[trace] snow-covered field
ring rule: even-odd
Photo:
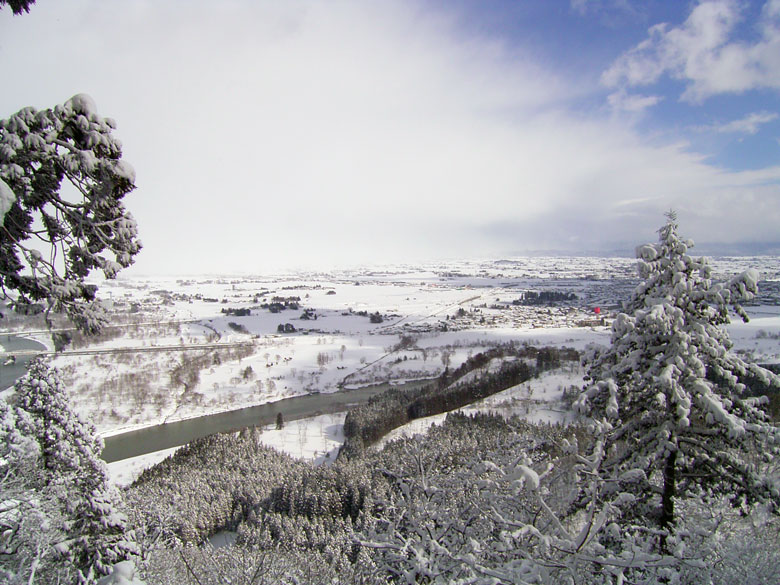
[[[619,258],[603,263],[585,259],[579,265],[545,259],[536,263],[469,263],[318,274],[287,275],[271,278],[254,277],[166,279],[121,279],[101,284],[101,294],[113,307],[118,325],[115,331],[85,347],[71,348],[95,353],[87,355],[62,354],[53,361],[63,374],[77,409],[95,422],[101,433],[107,435],[137,427],[243,407],[312,392],[331,393],[342,387],[432,377],[485,349],[506,342],[579,346],[604,339],[606,330],[593,311],[597,305],[605,316],[633,285],[628,261]],[[571,299],[549,305],[531,306],[520,304],[524,292],[566,293]],[[118,353],[123,348],[140,351]],[[218,345],[204,350],[205,343]]]
[[[53,361],[61,371],[76,409],[94,422],[103,435],[164,422],[253,405],[313,392],[328,393],[345,386],[433,377],[496,344],[509,342],[582,348],[590,342],[608,342],[610,318],[635,287],[634,261],[626,258],[523,258],[497,261],[469,261],[258,277],[121,278],[99,284],[101,298],[111,307],[116,327],[97,340],[77,340]],[[729,328],[736,350],[759,362],[780,362],[780,257],[720,259],[714,262],[716,275],[727,277],[753,266],[761,272],[763,294],[758,305],[749,308],[751,323],[733,323]],[[339,444],[339,418],[289,422],[283,431],[268,430],[264,434],[273,444],[297,456],[322,459]],[[558,421],[563,415],[552,406],[546,409],[535,401],[554,403],[557,388],[579,383],[580,372],[571,379],[533,380],[533,396],[527,396],[528,388],[517,388],[490,398],[479,409],[500,409]],[[558,296],[551,304],[527,304],[529,296],[544,293]],[[53,340],[36,335],[50,347]]]

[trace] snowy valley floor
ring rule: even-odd
[[[541,258],[360,269],[323,274],[299,273],[270,277],[129,278],[100,283],[100,296],[111,305],[117,326],[96,340],[75,339],[53,362],[60,369],[77,411],[94,422],[103,436],[160,423],[240,408],[313,392],[326,393],[371,383],[436,377],[446,368],[455,368],[471,356],[503,343],[576,348],[609,341],[609,319],[635,286],[634,261],[621,258]],[[751,323],[734,323],[728,328],[737,352],[758,363],[780,362],[780,258],[717,260],[716,273],[730,275],[752,266],[762,270],[763,304],[750,307]],[[466,408],[517,414],[536,420],[567,420],[558,401],[563,388],[581,385],[581,370],[551,373]],[[334,457],[341,442],[344,413],[286,422],[283,429],[265,428],[262,440],[292,455],[323,463]],[[169,450],[111,464],[112,473],[119,484],[126,484],[143,469],[173,452]],[[414,421],[389,436],[419,432],[442,416]],[[52,339],[43,333],[31,336],[52,347]],[[90,355],[66,353],[73,350],[90,351]]]

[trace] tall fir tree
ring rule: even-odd
[[[55,545],[65,537],[61,530],[62,522],[58,515],[58,507],[53,504],[52,490],[46,488],[38,479],[40,475],[40,448],[36,440],[20,432],[14,410],[4,400],[0,399],[0,582],[12,585],[40,582],[57,582],[64,572],[57,568]]]
[[[696,498],[706,502],[724,498],[740,508],[762,501],[776,510],[780,501],[780,485],[764,472],[768,463],[780,453],[780,432],[761,408],[764,399],[752,396],[746,383],[754,380],[780,388],[779,377],[736,356],[724,325],[730,322],[730,308],[747,321],[747,316],[740,303],[753,299],[757,291],[758,272],[751,269],[725,283],[714,282],[707,259],[689,256],[693,242],[679,237],[675,213],[669,212],[658,242],[637,248],[638,268],[642,281],[612,327],[611,345],[605,349],[592,349],[586,379],[590,381],[574,406],[592,417],[603,438],[598,490],[585,490],[579,503],[585,507],[596,498],[615,504],[623,534],[642,532],[651,552],[670,554],[671,536],[679,526],[679,512],[675,505],[682,498]]]
[[[31,363],[28,373],[15,386],[15,420],[20,436],[30,438],[37,443],[37,465],[28,478],[26,487],[43,495],[48,500],[46,508],[57,512],[57,522],[49,522],[49,530],[55,530],[59,537],[50,543],[54,550],[47,557],[55,563],[69,567],[64,582],[82,585],[95,582],[99,578],[110,573],[112,565],[127,559],[136,549],[126,533],[126,519],[119,509],[120,501],[116,489],[110,484],[105,464],[100,458],[102,444],[93,425],[80,419],[70,408],[56,369],[50,368],[41,359]]]

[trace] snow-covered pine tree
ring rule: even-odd
[[[121,142],[112,134],[117,125],[112,119],[100,117],[92,97],[79,93],[59,106],[39,111],[29,106],[0,122],[0,297],[10,296],[17,307],[23,309],[42,304],[50,310],[65,311],[79,329],[88,333],[96,331],[106,323],[102,305],[95,300],[96,286],[85,282],[86,277],[96,268],[112,279],[121,268],[129,266],[141,248],[135,221],[123,204],[124,196],[134,189],[135,171],[122,157]],[[25,4],[17,2],[17,7],[26,8]]]
[[[117,123],[99,115],[93,99],[80,93],[62,104],[42,112],[28,106],[0,123],[0,298],[10,299],[17,308],[38,308],[65,312],[82,332],[96,333],[106,322],[103,306],[95,300],[96,287],[84,281],[92,271],[99,268],[107,279],[132,263],[141,246],[135,222],[121,201],[134,188],[135,170],[122,159],[121,143],[112,135]],[[98,459],[102,447],[93,427],[82,422],[70,409],[55,370],[40,362],[32,364],[27,375],[16,384],[13,409],[0,397],[0,579],[11,582],[91,583],[110,571],[110,565],[127,557],[134,546],[124,538],[124,518],[117,513],[118,495],[108,483],[105,465]],[[30,1],[9,2],[15,13],[29,9]]]
[[[597,489],[584,490],[579,503],[585,507],[597,499],[615,504],[620,511],[615,519],[625,546],[627,537],[642,540],[650,553],[683,554],[672,549],[680,518],[674,504],[681,498],[697,498],[705,502],[725,497],[734,505],[744,507],[762,501],[777,511],[780,498],[778,483],[762,471],[780,451],[780,431],[761,409],[762,399],[751,396],[744,382],[754,379],[776,387],[780,385],[779,377],[730,353],[732,345],[723,325],[729,322],[730,307],[746,321],[747,316],[739,303],[752,299],[757,291],[758,272],[751,269],[726,283],[713,282],[707,259],[694,259],[688,253],[694,242],[680,238],[675,213],[669,212],[658,243],[637,248],[638,268],[642,281],[622,313],[614,320],[610,347],[591,350],[585,388],[574,406],[592,417],[602,437],[604,452],[599,468]]]
[[[60,572],[60,582],[82,585],[95,582],[99,578],[110,573],[112,565],[128,558],[136,549],[126,534],[126,519],[120,511],[118,493],[109,482],[105,463],[99,458],[102,444],[93,425],[83,421],[71,411],[56,369],[50,368],[40,359],[31,363],[27,374],[15,385],[14,412],[19,436],[37,442],[37,464],[26,480],[25,488],[37,494],[39,509],[56,511],[57,517],[48,518],[47,529],[59,538],[46,542],[54,550],[46,551],[45,559],[69,570]]]
[[[0,398],[0,582],[12,585],[40,582],[56,582],[59,572],[52,558],[57,555],[53,545],[64,538],[61,528],[62,522],[48,490],[38,479],[39,475],[40,447],[34,439],[21,433],[17,427],[17,417],[5,401]]]

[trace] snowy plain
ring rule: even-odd
[[[200,277],[172,279],[121,279],[101,284],[101,295],[130,323],[117,329],[116,336],[92,342],[87,349],[94,355],[61,354],[54,361],[64,376],[78,410],[92,419],[104,435],[149,425],[243,407],[313,392],[326,393],[366,384],[435,377],[446,367],[458,367],[467,357],[500,343],[556,344],[579,348],[604,337],[605,328],[594,318],[593,307],[616,306],[626,284],[629,262],[617,258],[610,270],[592,261],[577,265],[546,260],[535,264],[464,263],[415,268],[366,269],[340,273],[283,275],[278,277]],[[524,292],[545,290],[576,294],[576,300],[554,306],[525,306],[515,303]],[[198,348],[207,341],[218,344],[218,350]],[[286,324],[295,329],[295,333],[278,333]],[[123,348],[143,351],[118,353]]]
[[[103,436],[160,423],[245,407],[303,394],[336,392],[339,388],[434,377],[479,352],[502,343],[581,348],[590,343],[608,343],[610,321],[636,285],[635,260],[627,258],[517,258],[505,260],[455,261],[424,265],[369,267],[323,273],[305,272],[266,276],[133,277],[98,283],[100,297],[110,308],[116,327],[98,339],[73,344],[52,360],[62,374],[77,411],[94,423]],[[728,328],[737,352],[758,363],[780,363],[780,257],[713,259],[715,277],[727,278],[752,267],[760,270],[762,294],[749,309],[750,323],[733,322]],[[567,415],[557,406],[562,388],[581,384],[581,370],[542,377],[467,408],[520,414],[537,420],[562,421]],[[341,443],[342,414],[287,422],[282,430],[266,429],[263,434],[267,443],[296,456],[326,463]],[[110,465],[118,483],[127,483],[142,469],[172,452],[168,450]],[[547,292],[567,299],[533,306],[524,302],[529,295]],[[435,420],[415,422],[395,433],[418,432]],[[52,347],[52,339],[44,333],[31,336]]]

